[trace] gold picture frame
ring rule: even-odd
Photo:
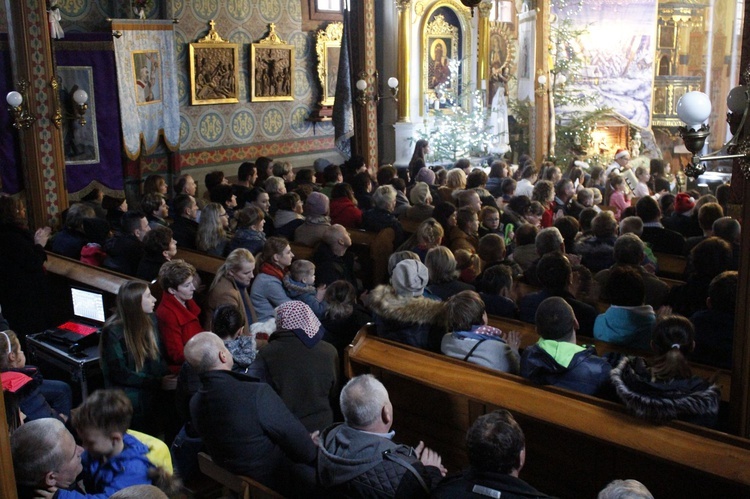
[[[423,42],[422,67],[423,72],[422,85],[424,93],[434,99],[436,87],[443,85],[448,89],[453,89],[457,83],[448,66],[448,60],[457,59],[459,54],[459,31],[458,27],[448,23],[443,15],[439,14],[430,22],[426,25],[423,35]]]
[[[488,68],[489,68],[489,84],[488,101],[491,100],[500,86],[506,86],[515,61],[515,44],[511,42],[510,34],[507,27],[503,23],[498,23],[490,29],[490,40]]]
[[[215,27],[216,23],[212,19],[209,23],[210,29],[207,35],[196,42],[189,44],[189,54],[191,97],[191,105],[226,104],[239,102],[239,45],[228,42],[221,38]]]
[[[316,50],[318,61],[317,71],[321,92],[320,106],[333,106],[335,101],[335,95],[338,73],[339,58],[343,33],[343,23],[339,22],[330,23],[324,30],[319,30],[316,36]]]
[[[258,42],[251,44],[250,63],[251,95],[251,101],[256,102],[283,101],[294,101],[294,71],[295,67],[294,46],[283,41],[277,34],[275,30],[275,23],[270,23],[269,28],[269,34]]]

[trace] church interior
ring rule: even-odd
[[[525,155],[540,166],[550,161],[563,169],[574,162],[605,169],[625,150],[633,170],[660,158],[670,169],[674,192],[715,193],[718,185],[730,185],[727,213],[741,222],[750,217],[750,124],[745,125],[750,99],[750,30],[745,29],[750,4],[742,0],[8,0],[0,4],[0,95],[7,96],[7,106],[0,106],[0,193],[25,202],[29,229],[62,228],[64,212],[95,190],[138,207],[146,178],[158,174],[171,188],[182,174],[193,177],[202,195],[206,173],[220,171],[233,182],[240,164],[262,157],[290,164],[293,170],[310,169],[320,160],[339,166],[358,156],[372,172],[385,165],[406,170],[419,139],[430,141],[426,165],[451,168],[462,157],[486,171],[496,158],[516,166]],[[607,406],[592,408],[591,398],[545,390],[536,404],[516,406],[529,448],[528,480],[554,495],[573,497],[605,485],[596,480],[627,470],[642,475],[655,492],[700,498],[713,489],[737,498],[750,490],[746,457],[750,458],[750,279],[750,234],[741,234],[732,369],[723,373],[728,387],[721,398],[726,410],[725,432],[677,422],[659,426],[641,424]],[[397,411],[423,396],[427,409],[412,413],[400,436],[441,438],[444,448],[462,440],[468,420],[506,403],[495,395],[456,388],[473,378],[438,379],[424,387],[408,384],[427,371],[399,372],[399,366],[367,360],[367,343],[359,360],[355,357],[348,373],[377,372],[403,390],[393,401]],[[16,497],[7,428],[0,422],[0,499]],[[578,490],[570,477],[558,489],[550,472],[557,465],[586,483]],[[496,386],[485,371],[477,373],[477,388],[519,390],[505,379]],[[588,458],[576,454],[578,436],[587,435]],[[453,463],[466,464],[466,453],[445,451]],[[630,435],[616,435],[616,424],[622,423]],[[691,114],[692,96],[704,108]],[[610,425],[604,435],[589,426]],[[535,430],[549,442],[533,442]],[[555,430],[560,432],[559,444],[551,443]],[[450,421],[429,422],[432,414]],[[656,484],[662,471],[667,483]]]

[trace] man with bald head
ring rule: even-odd
[[[46,490],[53,488],[62,489],[74,489],[77,476],[82,472],[81,457],[83,449],[76,445],[74,438],[59,419],[45,418],[26,423],[13,432],[10,441],[13,464],[18,495],[20,499],[36,497],[35,489]]]
[[[200,374],[201,387],[191,400],[190,407],[192,422],[205,444],[209,454],[221,466],[236,474],[248,476],[288,496],[295,496],[314,483],[314,463],[317,450],[311,437],[316,438],[318,433],[310,435],[288,409],[270,386],[246,375],[232,371],[233,357],[218,336],[210,332],[202,332],[190,339],[184,349],[186,361]]]
[[[541,302],[537,309],[535,319],[536,329],[541,339],[535,344],[525,349],[521,358],[521,375],[539,385],[552,385],[591,395],[606,396],[610,386],[609,379],[611,367],[605,360],[597,356],[594,347],[585,348],[576,344],[576,331],[579,325],[571,306],[561,297],[550,297]]]
[[[445,475],[440,456],[420,442],[416,449],[392,442],[394,432],[390,430],[393,422],[393,408],[384,385],[369,373],[351,379],[341,391],[340,404],[345,423],[328,427],[321,436],[318,463],[318,479],[323,487],[337,497],[427,497],[430,491]]]
[[[316,266],[316,286],[329,285],[337,280],[346,280],[359,290],[354,272],[354,255],[347,250],[352,244],[351,238],[346,228],[338,223],[327,228],[319,245],[313,257],[313,261]]]

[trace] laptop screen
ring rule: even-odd
[[[98,292],[71,287],[71,295],[72,299],[74,316],[78,318],[85,319],[101,323],[105,323],[104,295]]]

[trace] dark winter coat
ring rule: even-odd
[[[473,488],[477,485],[500,493],[496,496],[505,499],[547,499],[552,497],[540,492],[519,478],[506,474],[494,472],[481,472],[469,470],[458,475],[447,477],[431,494],[432,499],[469,499],[482,497],[484,495],[472,492]]]
[[[214,370],[201,374],[201,388],[193,397],[190,403],[192,422],[203,440],[209,453],[218,464],[233,473],[248,476],[276,490],[282,489],[283,485],[291,482],[292,462],[310,464],[314,462],[317,450],[304,426],[297,420],[270,386],[245,375],[229,371]],[[314,472],[310,465],[310,480]]]
[[[611,373],[611,379],[617,394],[629,411],[637,417],[657,423],[663,423],[673,419],[678,419],[705,426],[712,427],[716,425],[721,394],[719,387],[698,376],[667,381],[652,380],[651,372],[643,358],[637,357],[624,357]]]
[[[48,296],[48,285],[44,267],[47,256],[42,246],[34,243],[33,235],[27,230],[14,224],[0,224],[0,303],[3,313],[15,332],[24,338],[26,334],[41,332],[52,325],[48,323],[46,307],[40,305],[40,297]]]
[[[324,429],[333,423],[333,407],[338,405],[338,384],[339,361],[335,347],[325,341],[319,341],[312,347],[306,346],[292,330],[280,330],[272,334],[267,345],[258,352],[256,360],[252,365],[251,370],[259,369],[265,371],[268,382],[280,396],[288,408],[310,432]],[[325,332],[319,332],[318,337],[322,338]]]
[[[381,337],[425,349],[436,352],[440,352],[440,344],[443,336],[447,331],[442,319],[443,303],[428,298],[420,297],[405,297],[397,295],[394,289],[388,285],[380,285],[371,292],[369,305],[373,312],[377,333]]]
[[[606,360],[596,356],[595,348],[591,347],[580,352],[575,355],[567,368],[557,363],[554,358],[538,345],[532,345],[524,350],[521,359],[521,375],[537,384],[544,385],[551,385],[590,395],[607,395],[611,367]]]

